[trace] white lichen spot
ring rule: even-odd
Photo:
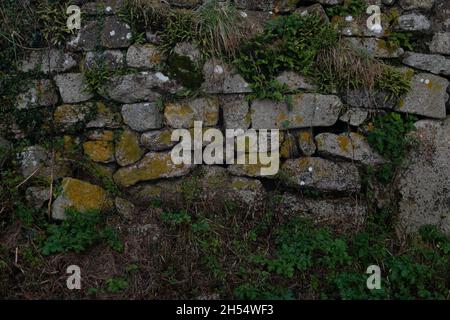
[[[165,76],[163,73],[159,72],[158,71],[155,75],[160,81],[165,82],[166,82],[170,80],[169,77]]]
[[[353,17],[350,15],[345,17],[345,21],[349,22],[353,21]]]
[[[301,15],[302,16],[307,16],[308,15],[308,11],[306,10],[302,12]]]
[[[313,172],[313,167],[309,167],[308,170],[309,172]]]
[[[214,73],[218,74],[222,74],[224,71],[223,67],[219,65],[216,65],[214,68]]]
[[[301,181],[300,184],[302,186],[304,186],[306,184],[305,181]]]
[[[132,34],[131,33],[127,33],[126,37],[128,40],[132,38]]]
[[[112,8],[109,6],[105,8],[105,11],[109,13],[110,12],[112,11]]]
[[[248,16],[248,14],[246,12],[242,11],[240,11],[240,16],[243,18],[247,18]]]
[[[422,83],[424,83],[425,80],[423,78],[419,81]]]
[[[126,29],[130,29],[130,26],[127,24],[125,24]]]
[[[378,33],[378,34],[382,32],[383,29],[381,25],[379,24],[375,24],[370,27],[370,31],[372,31],[374,33]]]
[[[113,31],[109,31],[111,32],[109,33],[111,37],[114,36],[115,36],[115,30],[111,30]]]
[[[430,84],[430,80],[428,79],[426,79],[425,82],[425,84],[428,84],[426,85]]]

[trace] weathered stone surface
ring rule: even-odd
[[[317,86],[312,83],[313,81],[307,77],[305,77],[295,72],[291,71],[285,71],[279,75],[275,80],[279,82],[279,83],[287,86],[289,90],[299,90],[297,89],[313,90],[317,89]]]
[[[124,3],[124,1],[122,0],[99,0],[101,1],[90,2],[84,3],[82,7],[81,6],[81,10],[84,14],[91,15],[99,15],[104,14],[109,15],[118,14]]]
[[[93,98],[93,94],[89,92],[88,88],[84,82],[83,75],[80,73],[68,73],[64,74],[60,74],[54,77],[57,86],[58,86],[61,97],[64,103],[77,103],[86,101]]]
[[[131,219],[133,217],[136,210],[135,205],[129,201],[125,199],[118,197],[116,197],[114,202],[117,212],[123,217],[127,219]]]
[[[368,110],[357,108],[352,108],[348,110],[338,119],[349,124],[350,125],[355,126],[359,126],[365,122],[368,116]]]
[[[351,90],[349,89],[344,95],[345,102],[351,107],[356,108],[381,109],[392,109],[396,106],[397,100],[391,97],[385,92],[381,92],[369,93],[368,91],[360,89]]]
[[[427,71],[436,74],[441,74],[446,76],[450,76],[450,59],[447,58],[441,55],[427,54],[417,53],[411,52],[407,52],[403,60],[403,64],[425,71]]]
[[[239,129],[246,130],[250,127],[251,121],[249,110],[249,104],[244,95],[227,95],[221,99],[221,107],[222,105],[224,124],[226,129]]]
[[[266,192],[262,184],[259,180],[240,177],[232,177],[231,181],[227,187],[226,200],[231,201],[241,207],[243,206],[249,211],[253,210],[257,210],[262,208]]]
[[[307,218],[311,220],[316,224],[322,226],[327,226],[337,228],[341,232],[357,231],[362,227],[367,215],[368,210],[366,204],[355,199],[350,198],[334,199],[328,199],[320,200],[305,198],[288,193],[284,193],[276,210],[281,214],[297,216]]]
[[[90,112],[90,108],[88,104],[78,105],[65,104],[57,107],[54,113],[54,121],[56,126],[63,131],[68,130],[77,125],[84,123],[87,117]]]
[[[349,15],[344,17],[342,16],[336,16],[332,17],[331,23],[334,28],[336,28],[341,35],[347,37],[370,37],[379,38],[388,36],[391,31],[390,26],[390,22],[386,15],[381,15],[381,28],[377,27],[373,27],[369,29],[367,26],[367,15],[364,14],[359,16],[355,16]]]
[[[290,111],[287,103],[265,100],[256,100],[252,103],[251,108],[252,127],[255,129],[289,129],[310,127],[317,126],[330,126],[336,123],[342,104],[339,98],[333,95],[309,94],[297,94],[292,97],[292,107]]]
[[[101,33],[101,42],[104,47],[112,49],[115,48],[123,48],[128,47],[131,43],[132,36],[131,27],[127,24],[120,21],[118,17],[114,16],[104,18],[103,29]]]
[[[445,118],[446,114],[446,103],[448,100],[449,96],[446,91],[449,84],[447,79],[426,73],[422,73],[414,76],[411,85],[411,89],[403,99],[399,103],[397,111],[415,114],[433,118]]]
[[[110,78],[104,86],[102,94],[105,98],[111,99],[123,103],[132,103],[144,101],[154,101],[161,95],[156,91],[167,91],[174,94],[179,87],[175,81],[171,80],[163,74],[159,72],[156,73],[142,72],[135,74],[121,75]]]
[[[450,116],[443,121],[423,120],[415,123],[416,131],[411,134],[419,141],[418,146],[412,150],[405,161],[406,169],[401,174],[399,182],[399,187],[401,198],[399,203],[400,219],[400,225],[408,232],[414,232],[424,225],[430,224],[438,226],[447,233],[450,234],[450,172],[449,168],[450,150]]]
[[[163,178],[168,178],[179,177],[188,174],[191,168],[191,165],[175,165],[172,161],[170,152],[151,152],[146,154],[142,160],[131,166],[119,169],[114,175],[114,179],[117,184],[124,187],[128,187],[142,181],[146,181],[155,180]]]
[[[431,28],[431,24],[427,17],[421,14],[415,13],[411,13],[409,14],[403,15],[398,18],[398,30],[407,32],[410,31],[427,31]]]
[[[209,93],[235,93],[235,94],[252,92],[252,91],[248,83],[244,80],[242,76],[238,74],[229,66],[224,63],[220,60],[214,59],[209,59],[203,66],[203,71],[204,82],[201,87],[204,92]]]
[[[55,49],[49,49],[47,50],[41,50],[31,51],[29,55],[21,62],[19,66],[19,70],[23,72],[28,72],[36,70],[47,74],[55,72],[64,72],[78,65],[72,54],[68,53],[64,53],[63,51]]]
[[[58,95],[54,86],[51,81],[46,79],[40,80],[34,80],[31,87],[27,91],[22,93],[17,96],[16,101],[16,107],[19,109],[26,109],[38,107],[42,106],[45,107],[56,105],[58,101]]]
[[[298,143],[299,148],[302,154],[306,156],[311,156],[315,153],[317,148],[314,139],[313,134],[311,129],[303,129],[299,131],[297,135]]]
[[[95,130],[88,133],[87,137],[89,140],[98,141],[102,141],[113,142],[114,140],[114,132],[109,130]]]
[[[236,5],[241,8],[252,10],[259,10],[268,11],[272,10],[275,1],[273,0],[235,0]]]
[[[162,53],[154,45],[148,44],[142,45],[133,45],[129,47],[127,53],[126,58],[128,66],[137,68],[152,69],[162,62],[163,58]]]
[[[178,54],[180,56],[187,57],[192,61],[198,63],[200,62],[201,58],[201,53],[198,47],[194,44],[190,42],[179,42],[181,43],[177,43],[174,49],[174,53]]]
[[[83,144],[84,153],[94,162],[109,163],[114,162],[114,147],[112,143],[107,141],[88,141]]]
[[[219,117],[219,100],[216,98],[200,98],[192,100],[187,100],[180,102],[166,104],[164,114],[165,119],[168,125],[173,128],[192,128],[194,125],[194,121],[203,121],[203,127],[214,126],[218,123]]]
[[[117,128],[121,126],[122,120],[121,114],[112,110],[111,107],[107,107],[103,102],[96,102],[93,107],[96,111],[94,116],[86,125],[87,128]]]
[[[306,7],[300,7],[295,10],[296,13],[298,13],[303,16],[308,15],[315,15],[320,17],[325,23],[329,23],[329,19],[328,16],[323,8],[320,4],[316,4]]]
[[[375,165],[384,162],[383,158],[370,147],[365,137],[357,133],[349,132],[351,133],[345,133],[338,135],[331,133],[323,133],[316,136],[315,138],[319,154],[327,156],[335,156],[344,158],[370,165]]]
[[[147,103],[129,104],[122,106],[122,114],[124,123],[128,125],[131,128],[136,131],[144,131],[154,129],[158,129],[162,128],[163,124],[163,117],[161,112],[156,104],[151,102]]]
[[[143,154],[143,150],[140,148],[139,141],[137,134],[129,130],[124,130],[120,136],[115,148],[115,157],[118,164],[122,166],[126,166],[132,164],[136,162],[140,159]]]
[[[84,61],[84,67],[86,68],[103,67],[107,68],[111,70],[115,70],[119,69],[124,66],[125,62],[125,58],[123,53],[119,50],[106,50],[100,52],[94,51],[90,51],[86,53]]]
[[[357,167],[352,163],[343,163],[345,162],[336,163],[325,159],[309,157],[305,158],[287,160],[281,167],[282,172],[286,177],[286,184],[291,184],[295,186],[312,188],[324,191],[349,192],[359,192],[360,188],[360,179]]]
[[[54,179],[61,177],[65,175],[70,174],[70,170],[67,164],[63,161],[59,159],[55,156],[53,167],[52,164],[52,157],[47,150],[40,146],[37,145],[28,147],[23,151],[19,154],[20,166],[20,172],[24,177],[28,177],[33,175],[35,177],[41,177],[45,179],[49,179],[52,175],[52,170]]]
[[[43,207],[44,203],[50,200],[50,188],[42,186],[38,187],[28,187],[25,193],[25,196],[28,204],[34,208],[39,209]]]
[[[300,154],[300,150],[297,144],[297,140],[295,136],[291,133],[290,132],[286,132],[284,136],[284,139],[279,150],[280,154],[281,157],[285,159],[293,158],[297,158]]]
[[[434,4],[435,0],[400,0],[399,3],[401,7],[405,10],[415,10],[415,9],[427,11],[431,10]]]
[[[81,29],[78,33],[77,36],[72,38],[70,42],[67,43],[67,47],[72,50],[76,51],[80,50],[84,50],[88,51],[95,50],[97,46],[101,45],[100,36],[100,27],[97,21],[83,21]]]
[[[435,33],[433,37],[432,41],[430,44],[430,52],[433,53],[441,54],[450,55],[450,32],[444,32],[440,33]]]
[[[362,38],[350,37],[345,39],[348,43],[357,49],[366,51],[375,57],[380,58],[398,58],[404,54],[404,49],[400,48],[391,47],[386,41],[382,39],[372,38]]]
[[[105,190],[98,186],[79,180],[71,178],[65,178],[61,183],[62,192],[53,203],[52,210],[52,218],[58,220],[63,220],[67,218],[65,211],[70,208],[82,212],[93,210],[100,210],[105,209],[111,206],[112,202],[109,198]]]
[[[151,151],[161,151],[170,149],[178,143],[171,141],[172,130],[164,129],[163,130],[151,131],[142,134],[141,139],[141,144],[146,148]]]

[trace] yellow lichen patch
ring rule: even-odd
[[[234,178],[230,185],[231,188],[237,190],[250,190],[256,187],[257,187],[257,181],[243,178]]]
[[[294,140],[289,138],[290,139],[286,139],[282,144],[280,148],[280,156],[283,158],[287,158],[291,157],[292,150],[294,150],[295,146],[295,142]]]
[[[306,131],[301,131],[299,134],[299,141],[302,142],[308,142],[312,141],[312,136],[310,132]]]
[[[281,113],[277,116],[276,121],[279,126],[283,124],[283,122],[287,121],[288,120],[288,116],[286,114],[282,113]]]
[[[129,130],[125,130],[121,135],[117,144],[115,153],[117,162],[122,166],[125,166],[134,163],[140,159],[143,154],[142,148],[141,150],[138,138],[136,134]]]
[[[157,143],[159,144],[170,145],[172,144],[171,135],[172,137],[172,132],[168,130],[164,130],[157,138]]]
[[[98,186],[79,180],[71,178],[65,178],[62,183],[62,189],[63,191],[62,196],[68,200],[68,207],[74,208],[76,210],[82,212],[90,210],[101,210],[110,206],[111,202],[105,190]]]
[[[294,118],[294,120],[295,124],[299,125],[303,123],[304,120],[303,117],[299,116],[301,115],[296,115]]]
[[[102,131],[97,131],[92,134],[92,136],[90,136],[90,139],[95,140],[112,142],[114,139],[114,132],[110,130],[104,130]]]
[[[342,151],[347,152],[349,152],[350,151],[349,146],[351,145],[351,141],[350,141],[349,137],[342,135],[341,135],[336,138]]]
[[[107,141],[88,141],[83,144],[84,153],[92,160],[96,162],[108,163],[114,161],[114,149],[113,144]]]

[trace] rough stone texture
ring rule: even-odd
[[[398,58],[404,54],[404,50],[401,48],[391,48],[386,41],[382,39],[372,38],[358,38],[346,38],[345,40],[349,42],[351,45],[357,49],[364,50],[375,57],[380,58]]]
[[[284,141],[283,141],[279,150],[280,154],[281,157],[285,159],[294,158],[298,157],[300,154],[300,150],[297,144],[297,140],[295,136],[291,133],[290,132],[286,132],[285,134]]]
[[[323,133],[316,136],[315,138],[319,154],[327,156],[333,156],[340,157],[363,163],[367,165],[375,165],[384,162],[383,158],[370,147],[365,137],[357,133],[349,132],[351,133],[345,133],[338,135],[331,133]]]
[[[252,91],[248,83],[243,79],[241,75],[237,74],[232,68],[221,61],[216,59],[209,59],[204,65],[202,70],[204,79],[205,80],[201,87],[201,89],[207,93],[212,93],[210,94],[219,93],[248,93]]]
[[[132,131],[126,130],[122,132],[119,138],[115,148],[115,157],[118,164],[122,166],[126,166],[132,164],[136,162],[140,159],[143,154],[143,150],[140,148],[138,135]]]
[[[125,62],[125,57],[121,50],[106,50],[102,52],[91,51],[87,52],[85,56],[84,65],[85,68],[104,67],[111,70],[115,70],[119,69],[124,66]]]
[[[195,44],[188,42],[179,42],[181,43],[177,43],[174,49],[174,53],[175,53],[181,56],[187,57],[192,61],[198,63],[201,61],[201,53],[199,49]]]
[[[414,10],[418,9],[419,10],[430,11],[432,8],[434,4],[435,0],[399,0],[399,3],[401,7],[405,10]]]
[[[107,15],[118,14],[124,3],[124,1],[122,0],[99,0],[101,1],[90,2],[84,3],[82,7],[81,6],[81,10],[84,14],[91,15],[98,15],[105,14]]]
[[[131,128],[136,131],[144,131],[154,129],[158,129],[162,128],[163,124],[163,117],[161,112],[156,104],[148,102],[150,103],[145,103],[131,104],[123,105],[122,110],[122,114],[125,125],[126,124]]]
[[[411,31],[427,31],[431,28],[431,24],[427,17],[421,14],[415,13],[411,13],[409,14],[403,15],[398,18],[398,30],[406,32]]]
[[[116,209],[119,215],[127,219],[132,219],[136,210],[136,208],[134,204],[127,200],[119,197],[116,197],[114,202],[115,206]]]
[[[239,129],[246,130],[250,127],[251,121],[249,110],[249,104],[244,95],[227,95],[221,99],[221,105],[223,112],[224,124],[226,129]]]
[[[381,15],[381,23],[382,29],[375,28],[369,29],[367,26],[367,15],[364,14],[356,17],[350,15],[344,17],[338,16],[334,16],[331,21],[332,26],[337,29],[339,33],[343,36],[348,37],[369,37],[380,38],[388,36],[391,31],[390,27],[390,23],[386,15]]]
[[[321,17],[322,19],[325,23],[329,23],[329,20],[328,16],[323,8],[320,4],[316,4],[306,7],[300,7],[295,10],[296,13],[298,13],[303,16],[312,14]]]
[[[114,154],[114,147],[112,143],[107,141],[88,141],[83,144],[84,153],[93,161],[96,162],[106,163],[110,163],[115,161]]]
[[[25,196],[28,204],[33,207],[33,208],[38,209],[42,208],[45,203],[46,202],[50,200],[50,188],[48,187],[44,187],[40,186],[42,187],[29,187],[26,191]]]
[[[121,48],[128,47],[131,43],[132,35],[131,28],[128,24],[121,22],[118,17],[113,16],[111,17],[106,17],[103,23],[103,29],[101,33],[101,42],[104,47],[112,49],[113,48]]]
[[[447,79],[426,73],[422,73],[414,76],[411,85],[411,89],[403,99],[399,103],[397,111],[415,114],[433,118],[445,118],[446,114],[446,103],[449,97],[446,91],[449,84]]]
[[[52,218],[58,220],[63,220],[67,218],[65,210],[72,208],[80,212],[85,212],[91,210],[101,210],[109,207],[112,205],[112,201],[108,197],[107,192],[100,187],[80,180],[70,178],[65,178],[62,182],[61,186],[62,192],[55,200],[52,207]]]
[[[170,149],[178,143],[171,141],[172,130],[165,129],[164,130],[160,130],[147,132],[142,134],[141,139],[141,145],[151,151],[161,151]]]
[[[347,192],[359,192],[360,188],[360,179],[357,167],[351,163],[337,163],[321,158],[308,157],[304,158],[287,160],[281,167],[282,172],[286,177],[286,183],[295,186],[312,188],[324,191]]]
[[[313,135],[312,130],[308,129],[303,129],[298,132],[297,136],[298,140],[298,145],[301,152],[304,156],[311,156],[315,153],[317,148],[314,139]]]
[[[68,73],[64,74],[61,74],[54,77],[55,82],[59,90],[62,99],[64,103],[77,103],[86,101],[93,98],[93,94],[89,92],[88,88],[84,82],[83,74],[79,73]]]
[[[317,86],[312,83],[312,79],[310,79],[299,74],[295,72],[289,71],[285,71],[279,75],[276,79],[280,84],[284,84],[291,90],[305,89],[306,90],[313,90],[317,89]]]
[[[109,79],[103,88],[104,90],[103,94],[105,98],[111,99],[123,103],[132,103],[144,101],[154,101],[161,95],[156,91],[161,90],[166,90],[174,94],[178,87],[176,83],[160,72],[155,73],[141,72],[136,74],[132,74],[115,76]]]
[[[291,129],[318,126],[330,126],[336,123],[342,104],[339,98],[333,95],[309,94],[297,94],[292,97],[292,107],[290,111],[287,103],[265,100],[256,100],[252,103],[251,108],[252,127],[255,129]]]
[[[168,125],[173,128],[192,128],[194,125],[194,121],[203,121],[203,127],[214,126],[218,123],[219,117],[219,100],[216,98],[200,98],[192,100],[186,100],[181,102],[165,104],[164,116]]]
[[[359,126],[365,122],[368,117],[369,113],[368,110],[366,110],[358,108],[352,108],[348,110],[338,119],[349,124],[350,125],[355,126]]]
[[[366,203],[350,198],[344,198],[333,200],[320,200],[304,198],[286,192],[282,197],[280,202],[277,207],[278,214],[298,216],[311,219],[315,224],[323,226],[330,226],[335,228],[340,232],[358,231],[362,227],[368,212]]]
[[[16,105],[17,109],[26,109],[38,107],[47,107],[52,106],[57,104],[58,100],[58,95],[55,87],[50,80],[43,79],[41,80],[34,80],[31,87],[26,91],[18,95],[16,99]]]
[[[450,172],[449,168],[450,150],[450,117],[443,121],[423,120],[415,124],[416,130],[413,134],[419,141],[418,146],[412,150],[406,160],[406,169],[401,174],[399,182],[399,187],[401,198],[399,205],[400,215],[400,226],[404,228],[408,232],[416,232],[421,226],[429,224],[436,225],[443,229],[446,233],[450,234]]]
[[[113,111],[111,107],[107,107],[103,102],[98,102],[92,107],[96,110],[94,117],[86,124],[86,128],[117,128],[121,126],[122,120],[121,114]]]
[[[90,110],[91,110],[88,104],[84,105],[77,105],[65,104],[57,107],[54,113],[54,122],[57,127],[63,131],[69,130],[77,125],[84,123]]]
[[[450,76],[450,59],[447,58],[441,55],[428,54],[424,54],[411,52],[407,52],[403,60],[403,64],[407,65],[411,67],[436,74],[441,74],[446,76]]]
[[[343,97],[346,103],[351,107],[355,108],[359,108],[378,109],[378,108],[385,109],[393,109],[397,105],[397,100],[392,98],[385,92],[380,92],[370,93],[365,90],[354,89],[356,90],[347,90]]]
[[[137,68],[152,69],[156,67],[163,59],[162,53],[153,45],[149,44],[143,45],[133,45],[129,47],[127,53],[126,58],[128,66]]]
[[[19,154],[20,166],[20,173],[26,178],[30,177],[30,176],[43,178],[47,180],[52,176],[52,170],[54,179],[70,174],[70,169],[64,161],[60,160],[55,157],[54,165],[52,169],[52,158],[48,151],[40,146],[36,145],[28,147],[23,151]]]
[[[49,49],[47,50],[35,50],[31,51],[27,57],[21,62],[19,66],[19,70],[23,72],[38,71],[42,72],[46,74],[57,72],[64,72],[78,65],[72,54],[68,53],[64,53],[63,51],[55,49]]]
[[[142,181],[146,181],[155,180],[163,178],[170,178],[183,176],[189,173],[191,166],[189,165],[175,165],[172,161],[170,152],[151,152],[146,154],[142,160],[131,166],[119,169],[114,175],[114,179],[117,184],[124,187],[128,187]]]
[[[2,165],[4,160],[9,156],[11,149],[11,143],[7,140],[0,136],[0,165]]]
[[[436,53],[441,54],[450,55],[450,32],[441,32],[443,33],[438,33],[434,34],[432,41],[430,44],[430,52],[432,53]]]

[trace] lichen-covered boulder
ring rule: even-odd
[[[83,75],[80,73],[68,73],[64,74],[60,74],[54,77],[55,82],[59,90],[62,99],[64,103],[77,103],[86,101],[90,99],[94,96],[89,90],[87,86],[84,81]]]
[[[194,121],[203,121],[203,127],[214,126],[218,123],[219,117],[219,102],[218,98],[199,98],[192,100],[187,100],[179,102],[171,103],[166,104],[164,112],[165,120],[170,127],[175,128],[192,128],[194,125]]]
[[[232,68],[226,64],[222,61],[217,59],[210,59],[205,62],[202,70],[203,76],[205,80],[201,87],[204,92],[212,94],[221,93],[237,94],[242,93],[247,93],[252,92],[250,86],[241,75],[240,75]]]
[[[84,123],[88,118],[88,116],[91,111],[91,106],[88,104],[77,105],[67,104],[59,106],[55,109],[54,116],[54,121],[56,126],[62,131],[66,131],[71,129]]]
[[[314,139],[314,137],[311,129],[303,129],[298,131],[297,135],[298,145],[301,152],[304,156],[311,156],[315,153],[317,148]]]
[[[57,154],[52,161],[52,156],[49,151],[38,145],[26,147],[18,156],[20,164],[20,173],[27,178],[31,176],[44,178],[49,181],[52,175],[54,179],[70,174],[71,170],[67,163],[58,156]]]
[[[118,164],[122,166],[126,166],[132,164],[136,162],[141,158],[143,154],[143,150],[140,148],[138,135],[132,131],[128,130],[124,130],[121,134],[116,144],[115,149],[115,157]]]
[[[330,126],[335,124],[338,119],[342,104],[339,97],[333,95],[311,94],[298,94],[292,96],[292,105],[290,108],[286,102],[277,102],[269,100],[256,100],[252,102],[251,109],[252,127],[255,129],[287,129],[304,128],[318,126]]]
[[[163,57],[162,53],[158,50],[156,46],[149,44],[145,44],[143,45],[133,45],[128,48],[126,57],[127,65],[131,67],[148,69],[152,69],[154,68],[163,61]]]
[[[398,19],[398,30],[405,32],[418,31],[424,32],[429,30],[431,27],[431,23],[428,18],[424,15],[417,13],[411,13],[400,16]]]
[[[105,190],[98,186],[77,179],[69,178],[64,178],[61,185],[61,194],[54,200],[52,207],[52,218],[58,220],[63,220],[67,218],[65,211],[70,208],[82,212],[93,210],[102,210],[111,207],[112,202]]]
[[[88,141],[83,144],[84,153],[93,161],[96,162],[106,163],[110,163],[115,161],[114,154],[114,146],[111,142],[98,140],[99,141]]]
[[[170,149],[178,143],[171,140],[172,131],[168,129],[164,129],[162,130],[151,131],[143,133],[140,140],[143,147],[144,147],[151,151],[161,151]]]
[[[416,130],[412,134],[418,141],[417,147],[411,150],[405,161],[405,169],[400,175],[398,186],[401,197],[399,203],[399,222],[401,227],[407,232],[414,232],[424,225],[436,225],[450,235],[450,172],[449,168],[450,158],[450,117],[447,117],[444,121],[422,120],[415,124]]]
[[[430,11],[433,7],[435,0],[399,0],[399,3],[401,7],[405,10],[419,10]]]
[[[151,102],[146,103],[128,104],[122,106],[122,115],[124,123],[128,125],[132,129],[136,131],[144,131],[154,129],[158,129],[162,128],[163,124],[163,117],[162,113],[156,104]]]
[[[404,64],[417,69],[430,72],[434,74],[441,74],[446,76],[450,76],[450,59],[445,57],[441,55],[433,54],[426,54],[411,52],[407,52],[402,62]]]
[[[172,161],[170,152],[150,152],[145,155],[142,160],[133,165],[119,169],[114,175],[114,180],[119,186],[128,187],[142,181],[159,180],[157,179],[179,177],[188,174],[192,166],[183,164],[179,165],[175,165]]]
[[[70,53],[66,53],[61,50],[53,49],[49,49],[47,50],[34,50],[30,51],[29,55],[24,58],[19,65],[19,70],[23,72],[38,71],[42,72],[46,74],[57,72],[65,72],[77,65],[74,55]]]
[[[110,49],[119,48],[123,48],[128,47],[131,43],[132,38],[132,34],[131,27],[127,24],[121,21],[118,17],[114,16],[104,18],[103,27],[100,38],[101,38],[101,44],[105,47]]]
[[[319,154],[327,156],[341,157],[347,159],[359,162],[368,165],[376,165],[384,162],[383,158],[370,147],[365,137],[357,133],[352,132],[348,133],[345,133],[338,135],[331,133],[323,133],[316,136],[315,138],[317,145]]]
[[[244,95],[227,95],[222,97],[220,102],[223,113],[224,124],[226,129],[239,129],[246,130],[250,127],[251,119],[249,109],[249,104]]]
[[[306,157],[298,159],[289,159],[281,166],[282,178],[286,184],[304,188],[311,188],[324,191],[339,192],[359,192],[361,185],[358,169],[355,164],[344,162],[334,162],[325,159],[314,157]]]
[[[26,91],[20,94],[16,98],[16,109],[26,109],[38,107],[47,107],[55,105],[58,103],[58,95],[55,87],[51,81],[47,79],[40,80],[34,80],[30,88]]]
[[[350,37],[345,39],[345,41],[355,48],[359,50],[363,50],[367,52],[375,57],[380,58],[396,58],[400,57],[404,54],[404,50],[402,48],[398,48],[390,45],[387,41],[383,39],[373,38],[364,38]]]
[[[122,117],[120,113],[115,111],[111,106],[107,106],[102,102],[96,102],[91,106],[94,111],[88,122],[86,124],[86,128],[110,128],[112,129],[120,127],[122,123]]]

